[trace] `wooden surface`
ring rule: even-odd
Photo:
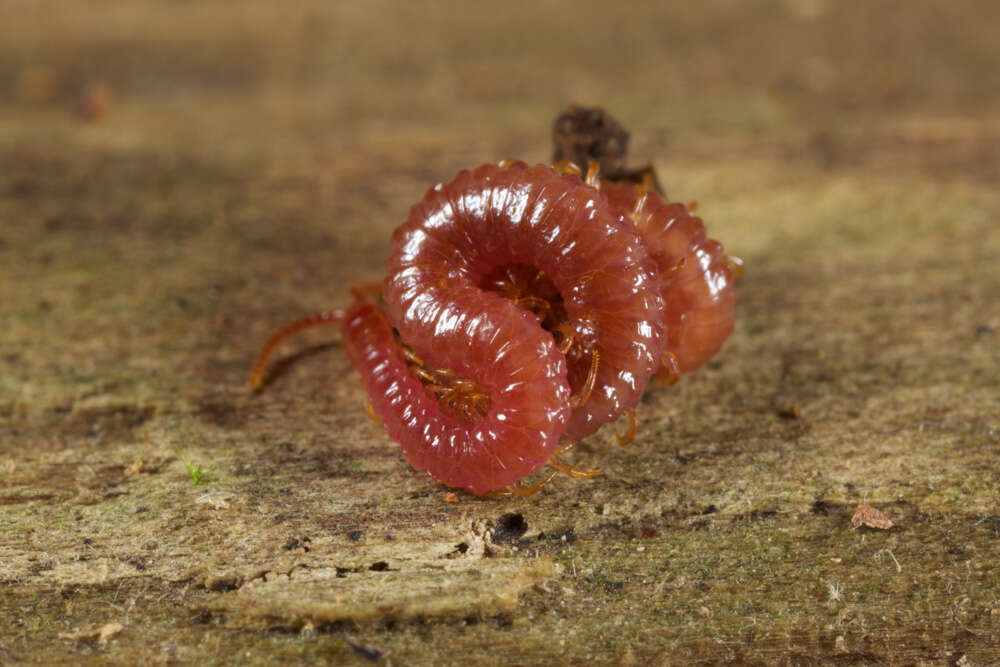
[[[892,2],[508,3],[487,7],[416,2],[220,2],[32,3],[4,0],[0,13],[0,663],[183,663],[590,664],[701,662],[985,664],[1000,661],[1000,231],[1000,12],[995,2]],[[278,372],[265,393],[251,396],[243,384],[258,347],[274,328],[309,311],[346,305],[348,283],[379,278],[391,231],[428,187],[468,167],[503,158],[548,160],[552,118],[571,102],[603,105],[633,132],[632,161],[653,163],[672,198],[696,202],[713,236],[746,261],[734,335],[715,362],[672,388],[654,387],[641,405],[639,438],[620,450],[608,430],[581,444],[571,461],[605,471],[589,482],[558,478],[534,498],[497,501],[448,492],[411,468],[364,412],[365,398],[332,330],[311,332],[281,350]],[[881,510],[895,523],[888,531],[853,527],[849,519],[862,502]],[[205,473],[195,485],[184,460]]]

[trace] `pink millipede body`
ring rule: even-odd
[[[282,338],[308,326],[328,321],[341,321],[345,348],[370,397],[370,407],[414,467],[427,471],[435,480],[479,494],[506,488],[519,493],[518,480],[546,465],[578,477],[595,474],[570,467],[558,458],[579,439],[627,414],[634,435],[634,410],[654,374],[669,381],[699,366],[716,353],[733,328],[733,272],[720,244],[706,238],[703,223],[680,204],[670,204],[640,185],[600,181],[593,167],[585,180],[567,171],[515,162],[483,166],[430,189],[394,234],[380,301],[355,290],[356,303],[348,309],[306,318],[274,335],[259,359],[251,383],[259,386],[268,355]]]

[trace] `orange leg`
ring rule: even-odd
[[[537,482],[527,487],[522,486],[518,483],[506,487],[507,491],[514,495],[522,497],[529,497],[534,495],[542,488],[551,481],[553,477],[558,473],[554,469],[543,478]]]
[[[661,276],[665,281],[680,271],[687,265],[687,256],[684,256],[669,267],[667,270],[663,271]]]
[[[412,365],[411,369],[414,375],[419,379],[427,384],[431,391],[436,391],[437,383],[437,376],[423,367],[422,366]]]
[[[637,221],[643,212],[648,201],[649,194],[649,187],[645,185],[636,186],[640,193],[635,203],[631,214],[631,218],[633,221]]]
[[[560,457],[572,450],[578,442],[577,440],[570,440],[554,453],[548,464],[554,469],[576,479],[588,478],[601,474],[600,469],[590,470],[582,470],[564,463]]]
[[[576,479],[581,479],[590,478],[601,474],[601,469],[583,470],[567,464],[555,458],[549,461],[549,465],[556,470]]]
[[[558,449],[554,452],[553,457],[560,457],[570,452],[575,448],[579,441],[574,439],[575,440],[568,440]]]
[[[566,355],[570,350],[573,347],[574,341],[572,338],[567,337],[562,340],[559,345],[558,348],[561,354]]]
[[[400,349],[405,361],[410,364],[423,367],[424,363],[408,345],[400,344]]]
[[[589,398],[595,386],[600,356],[598,351],[594,350],[591,354],[591,364],[587,378],[579,394],[570,398],[570,407],[576,409],[585,404]]]
[[[549,462],[549,466],[554,468],[540,480],[529,486],[522,486],[519,482],[502,489],[493,490],[482,495],[491,498],[498,498],[513,495],[521,497],[529,497],[534,495],[554,478],[557,473],[561,472],[577,479],[589,478],[601,474],[601,470],[582,470],[562,462],[560,457],[573,449],[578,441],[570,440],[556,451]]]
[[[491,400],[489,394],[484,392],[483,388],[471,380],[456,378],[454,372],[449,369],[429,369],[420,365],[410,365],[410,370],[423,384],[424,388],[434,396],[443,410],[447,413],[467,423],[474,424],[483,420],[491,409]]]
[[[734,281],[738,280],[743,275],[745,268],[745,263],[741,258],[731,255],[727,255],[727,261],[733,276]]]
[[[250,388],[254,391],[258,391],[264,386],[264,375],[268,361],[276,347],[284,340],[308,328],[328,324],[338,324],[342,322],[345,316],[345,310],[337,309],[338,310],[324,311],[310,315],[288,325],[279,330],[270,337],[255,362],[249,381]]]
[[[587,378],[584,384],[580,389],[580,393],[570,398],[570,408],[576,409],[585,404],[589,399],[595,386],[601,356],[597,350],[590,351],[591,362]],[[560,338],[558,345],[559,352],[566,356],[575,346],[580,345],[582,353],[587,351],[576,337],[575,333],[567,322],[557,327],[553,333],[558,334],[556,339]]]
[[[600,166],[599,162],[594,160],[589,160],[586,173],[584,180],[586,184],[597,189],[600,189],[600,180],[599,176]]]
[[[555,327],[552,332],[558,343],[558,349],[563,355],[567,355],[572,348],[579,343],[576,333],[572,326],[569,322],[563,322]]]
[[[529,296],[524,296],[512,300],[514,304],[523,309],[533,313],[542,321],[547,317],[552,307],[551,303],[545,299],[539,297]]]
[[[634,439],[636,435],[638,426],[638,419],[634,409],[626,412],[625,416],[629,421],[628,428],[625,434],[620,434],[616,432],[616,436],[619,446],[624,446],[630,444]]]
[[[382,422],[375,412],[373,404],[371,400],[367,400],[366,409],[367,414],[371,421],[380,426],[382,425]]]
[[[556,451],[548,464],[556,470],[576,479],[589,478],[600,474],[602,472],[598,469],[592,470],[582,470],[564,463],[560,457],[569,452],[578,444],[578,440],[568,440],[565,444]]]
[[[553,169],[558,173],[562,175],[572,175],[582,179],[583,173],[580,167],[574,163],[568,160],[564,160],[554,164]]]
[[[655,174],[652,167],[648,167],[643,173],[642,178],[642,187],[648,190],[658,190],[656,180]]]

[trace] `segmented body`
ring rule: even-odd
[[[482,344],[463,344],[462,348],[469,353],[467,373],[488,386],[508,381],[503,401],[494,402],[493,417],[470,425],[443,411],[437,399],[426,391],[424,384],[412,374],[385,314],[373,304],[361,302],[349,309],[344,325],[344,345],[371,399],[371,408],[382,421],[391,437],[402,445],[403,452],[414,467],[428,471],[439,482],[480,493],[506,486],[544,465],[555,449],[569,414],[569,389],[565,379],[565,365],[552,344],[538,335],[520,339],[531,332],[527,318],[499,323],[493,330],[498,336],[514,336],[504,350],[505,363],[474,365],[472,356],[484,350]],[[516,369],[517,360],[530,358],[531,363]],[[516,409],[521,404],[532,406],[530,410]],[[479,314],[488,320],[494,313]]]
[[[341,318],[345,347],[370,397],[370,406],[411,463],[442,483],[480,493],[507,487],[548,463],[577,477],[589,474],[558,462],[557,448],[563,436],[572,442],[634,410],[654,373],[670,380],[712,357],[732,328],[733,278],[720,245],[706,238],[703,224],[678,204],[668,204],[641,186],[601,182],[522,163],[483,166],[431,189],[394,234],[380,304],[355,291],[358,301],[344,313],[308,317],[305,325]],[[259,360],[252,384],[259,385],[268,354],[283,337],[303,327],[296,323],[273,337]]]
[[[431,189],[394,235],[383,290],[388,320],[425,363],[452,371],[490,389],[491,409],[480,423],[468,425],[441,412],[435,400],[409,403],[372,393],[374,411],[398,437],[410,461],[446,483],[479,492],[504,487],[545,464],[569,424],[571,438],[585,435],[635,406],[662,357],[664,334],[662,287],[655,265],[636,231],[593,190],[571,176],[562,176],[545,166],[531,167],[519,163],[506,167],[488,165],[458,175],[452,182]],[[587,351],[579,361],[589,367],[589,354],[600,354],[596,388],[585,404],[570,413],[571,384],[563,355],[534,315],[482,285],[498,268],[516,264],[532,266],[546,275],[561,295],[570,336]],[[431,421],[416,421],[414,405],[431,417]],[[390,423],[406,424],[396,430]]]
[[[660,376],[670,380],[673,372],[689,372],[701,366],[716,354],[733,330],[735,301],[734,276],[731,260],[717,241],[708,238],[702,220],[692,215],[683,204],[665,202],[654,192],[631,184],[602,181],[601,189],[613,207],[625,213],[633,221],[664,277],[662,292],[666,306],[666,323],[668,334],[666,350],[676,368],[661,368]]]

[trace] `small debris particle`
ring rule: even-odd
[[[107,623],[100,628],[99,633],[98,640],[103,642],[114,636],[122,631],[124,626],[120,623],[115,622],[111,623]]]
[[[231,576],[218,576],[206,581],[205,586],[208,590],[219,592],[226,592],[237,589],[243,584],[242,579]]]
[[[232,494],[224,492],[211,492],[202,495],[195,499],[195,504],[211,507],[216,510],[228,508],[229,504],[228,498],[232,498]]]
[[[104,624],[98,628],[84,629],[85,630],[76,629],[70,632],[59,633],[59,638],[72,641],[85,642],[97,642],[106,643],[109,639],[122,631],[124,627],[121,623],[114,622]]]
[[[885,553],[889,555],[895,565],[897,572],[902,572],[902,567],[898,560],[897,560],[891,549],[884,549],[875,554],[876,560],[880,560],[882,554]]]
[[[359,541],[363,535],[363,531],[359,530],[353,530],[346,533],[347,537],[352,541]]]
[[[375,647],[366,645],[362,645],[354,641],[345,634],[341,634],[341,639],[360,657],[372,663],[377,663],[381,661],[386,654],[386,650]]]
[[[556,540],[566,543],[572,543],[577,541],[577,537],[573,529],[566,529],[568,530],[560,531],[545,536],[549,539]]]
[[[76,116],[85,122],[96,122],[106,115],[112,105],[114,98],[112,91],[105,83],[92,83],[87,85],[81,93],[74,108]]]
[[[705,618],[708,619],[712,618],[714,615],[711,609],[706,606],[701,606],[699,610],[700,615]]]
[[[211,612],[203,609],[199,611],[188,619],[191,625],[203,625],[211,621]]]
[[[447,492],[444,498],[445,502],[452,503],[459,503],[459,498],[456,493],[451,492]]]
[[[870,506],[862,504],[857,509],[851,520],[851,524],[855,527],[866,526],[872,528],[886,530],[892,528],[894,524],[884,513]]]
[[[286,550],[292,550],[297,548],[301,544],[297,538],[293,538],[284,544],[283,547]]]
[[[792,405],[790,406],[780,407],[777,411],[778,416],[784,419],[799,419],[800,413],[798,405]]]
[[[142,472],[143,461],[141,459],[137,459],[131,466],[125,470],[125,476],[127,477],[136,476]]]

